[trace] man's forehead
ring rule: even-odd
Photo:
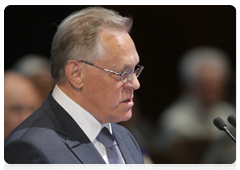
[[[101,30],[99,33],[99,38],[100,42],[103,46],[107,45],[109,48],[109,46],[113,48],[116,47],[118,47],[126,43],[128,42],[126,41],[132,41],[131,36],[130,38],[129,34],[125,31],[109,30]]]
[[[134,62],[134,64],[137,64],[139,62],[139,58],[133,41],[128,33],[123,31],[108,31],[104,30],[106,31],[101,31],[99,36],[100,38],[100,42],[102,46],[103,54],[104,55],[103,57],[107,60],[115,60],[115,62],[119,62],[121,61],[123,65],[126,65],[123,67],[132,67]]]

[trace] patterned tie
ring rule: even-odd
[[[109,163],[110,164],[123,164],[123,162],[120,150],[119,149],[113,135],[111,135],[109,131],[105,126],[100,132],[97,137],[97,140],[103,144],[106,148],[107,156]]]

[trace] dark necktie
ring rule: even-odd
[[[97,140],[103,144],[106,148],[107,156],[109,163],[110,164],[123,164],[123,162],[122,158],[121,153],[118,147],[114,137],[105,126],[100,132],[97,137]]]

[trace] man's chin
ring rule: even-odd
[[[122,122],[127,121],[130,119],[131,119],[132,115],[132,110],[130,109],[129,111],[124,114],[118,122]]]

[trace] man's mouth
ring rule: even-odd
[[[122,102],[130,102],[132,100],[129,99],[127,99]]]
[[[128,108],[133,106],[134,105],[133,98],[134,97],[129,97],[131,98],[128,98],[124,100],[121,102],[124,106],[128,107]]]
[[[127,99],[121,102],[131,102],[132,100],[132,98],[129,98]]]

